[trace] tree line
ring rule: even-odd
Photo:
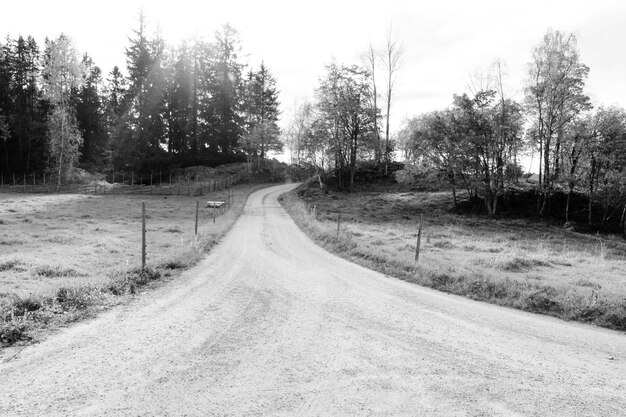
[[[229,25],[222,26],[211,40],[196,38],[169,46],[158,30],[150,34],[144,14],[140,13],[137,26],[127,42],[125,73],[116,65],[105,79],[101,70],[87,53],[79,54],[70,38],[63,34],[54,39],[46,39],[42,51],[32,36],[7,37],[0,45],[0,171],[4,173],[47,172],[55,176],[60,183],[75,174],[77,167],[90,171],[133,171],[138,173],[197,165],[214,166],[225,163],[247,161],[261,164],[269,152],[283,149],[278,124],[280,113],[276,80],[264,63],[257,68],[248,68],[241,58],[241,41],[237,31]]]
[[[522,99],[517,101],[506,87],[506,65],[499,60],[472,77],[467,92],[454,96],[450,107],[419,114],[405,121],[394,139],[389,136],[389,121],[395,78],[401,65],[402,46],[389,35],[384,46],[378,50],[370,46],[359,65],[329,64],[319,82],[314,100],[297,106],[286,134],[287,142],[296,163],[309,163],[316,171],[321,184],[324,171],[329,172],[341,189],[351,189],[358,166],[373,167],[379,176],[384,174],[391,158],[396,155],[421,168],[423,172],[433,171],[451,185],[455,207],[461,190],[472,201],[479,200],[488,216],[497,214],[515,190],[520,191],[520,178],[531,178],[521,167],[522,155],[539,155],[538,181],[530,183],[534,197],[538,216],[560,216],[570,223],[573,216],[599,229],[610,228],[618,224],[624,231],[626,214],[626,110],[616,106],[592,106],[585,88],[590,69],[581,61],[575,35],[549,30],[539,44],[532,49]],[[381,95],[376,82],[382,71],[385,87]]]
[[[326,66],[326,73],[320,77],[314,101],[306,101],[297,105],[289,127],[285,133],[285,141],[291,151],[294,164],[308,164],[314,169],[321,186],[323,186],[325,174],[330,173],[332,181],[341,189],[350,190],[354,185],[357,168],[367,163],[375,175],[381,176],[387,174],[389,165],[393,158],[394,145],[390,133],[390,116],[395,83],[401,64],[404,49],[402,44],[393,37],[390,29],[383,48],[376,48],[372,45],[363,53],[359,64],[341,64],[334,62]],[[380,105],[377,75],[382,71],[384,85],[383,100],[384,112]]]
[[[472,93],[454,96],[452,107],[419,115],[409,120],[400,133],[399,138],[404,155],[410,161],[435,167],[445,173],[455,193],[457,187],[466,188],[469,196],[482,199],[488,215],[496,214],[499,201],[503,202],[516,187],[522,173],[519,156],[523,153],[539,154],[538,182],[535,189],[537,213],[542,216],[554,215],[554,209],[562,210],[558,215],[568,222],[572,221],[573,198],[585,196],[586,209],[576,211],[577,219],[581,219],[581,211],[585,211],[585,222],[604,230],[610,222],[625,227],[626,207],[626,111],[618,106],[592,106],[584,88],[590,69],[581,62],[575,35],[549,30],[541,43],[532,49],[522,101],[512,100],[503,87],[503,63],[497,62],[488,70],[483,72],[473,84]],[[555,204],[559,196],[565,196],[564,204]]]

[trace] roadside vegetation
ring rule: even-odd
[[[390,36],[385,46],[376,53],[370,48],[361,65],[329,65],[320,80],[313,101],[302,103],[293,114],[287,144],[298,164],[310,165],[320,185],[346,191],[356,191],[360,176],[367,181],[379,180],[395,169],[393,158],[400,156],[405,164],[405,178],[397,181],[411,183],[414,178],[433,174],[434,179],[445,182],[452,194],[452,204],[456,207],[467,199],[479,212],[492,217],[511,209],[511,200],[518,195],[520,183],[532,177],[523,170],[529,165],[536,174],[531,190],[514,203],[533,208],[534,214],[545,219],[559,217],[572,228],[626,234],[626,111],[620,107],[592,103],[584,88],[591,70],[581,61],[575,35],[549,29],[543,38],[531,51],[524,85],[509,86],[505,62],[497,61],[469,77],[467,90],[452,96],[450,106],[406,118],[395,138],[390,139],[387,134],[391,99],[398,61],[389,58],[401,53]],[[375,76],[382,67],[385,81],[386,112],[379,107],[377,82]],[[385,139],[381,137],[385,125]]]
[[[244,184],[200,198],[198,236],[194,235],[196,202],[199,198],[183,196],[79,195],[46,195],[0,194],[0,278],[0,345],[6,346],[19,342],[25,343],[38,337],[41,330],[62,325],[92,316],[97,312],[122,302],[128,297],[160,280],[176,276],[183,270],[195,265],[228,230],[242,212],[249,194],[264,185],[256,184]],[[141,269],[141,204],[146,201],[147,247],[147,269]],[[217,219],[213,224],[213,209],[203,207],[206,200],[228,201],[230,195],[233,203],[215,212]]]
[[[626,243],[620,235],[626,236],[626,110],[592,102],[585,89],[590,70],[581,60],[575,35],[550,29],[530,51],[524,85],[509,86],[506,64],[498,60],[471,75],[466,90],[452,96],[450,106],[407,118],[394,139],[387,135],[393,87],[402,59],[402,48],[389,33],[385,46],[366,50],[360,65],[330,64],[321,78],[313,100],[297,107],[291,122],[287,144],[299,165],[307,166],[316,180],[283,198],[283,203],[303,230],[324,247],[347,258],[381,272],[436,289],[502,305],[626,331]],[[414,262],[418,222],[424,216],[420,263]],[[386,108],[380,108],[378,92],[383,90]],[[536,174],[523,170],[535,158],[531,168]],[[402,157],[403,163],[393,162],[394,155]],[[380,88],[381,71],[386,89]]]
[[[380,184],[358,189],[351,193],[322,191],[316,182],[311,182],[282,197],[282,203],[302,230],[324,248],[361,265],[404,280],[439,290],[525,311],[551,315],[565,319],[591,323],[613,329],[626,331],[626,243],[620,236],[577,233],[551,221],[532,218],[490,218],[480,214],[456,214],[452,211],[453,201],[452,191],[416,191],[409,186]],[[424,217],[419,262],[414,261],[419,220]]]

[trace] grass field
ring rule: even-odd
[[[75,320],[88,313],[91,307],[99,308],[119,301],[118,296],[134,292],[136,288],[163,276],[169,276],[196,263],[203,255],[230,227],[242,211],[248,195],[260,185],[243,185],[201,197],[173,196],[0,194],[0,343],[10,344],[18,340],[25,334],[47,326]],[[146,220],[147,272],[141,273],[141,202],[146,202]],[[217,221],[213,224],[213,209],[205,207],[207,200],[227,201],[232,194],[232,204],[216,212]],[[198,236],[194,235],[196,203],[200,199]]]
[[[310,186],[285,196],[283,202],[301,228],[326,248],[360,264],[406,280],[445,291],[524,310],[549,314],[567,319],[591,322],[607,327],[626,330],[626,242],[620,236],[579,234],[536,219],[491,219],[481,216],[450,214],[451,198],[450,192],[415,192],[400,187],[363,192],[326,194]],[[419,219],[424,216],[419,263],[414,262]],[[339,215],[341,219],[339,234],[337,228]]]

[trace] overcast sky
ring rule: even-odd
[[[115,64],[125,69],[124,52],[131,30],[137,26],[138,11],[142,6],[153,30],[160,23],[165,38],[174,44],[195,34],[211,39],[215,30],[227,21],[240,32],[246,61],[256,68],[263,59],[277,79],[285,118],[291,113],[296,102],[311,98],[325,65],[332,61],[349,64],[358,62],[358,55],[371,43],[382,46],[390,23],[397,38],[403,42],[405,47],[404,64],[398,77],[396,97],[392,110],[392,126],[395,130],[403,118],[450,105],[453,94],[466,91],[471,73],[498,58],[504,60],[508,69],[508,90],[519,100],[532,47],[540,42],[548,27],[576,34],[582,61],[591,68],[586,90],[595,104],[626,104],[626,3],[617,0],[575,1],[528,0],[511,2],[499,1],[366,1],[314,0],[306,2],[294,1],[200,1],[182,0],[160,1],[130,0],[87,1],[55,0],[30,0],[27,4],[14,1],[0,5],[0,33],[12,35],[33,35],[40,44],[46,36],[55,37],[64,32],[73,38],[79,50],[88,52],[106,75]]]

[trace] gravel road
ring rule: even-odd
[[[276,197],[294,185],[283,185],[258,191],[250,197],[243,216],[205,260],[173,282],[151,291],[125,306],[112,309],[93,319],[60,331],[39,344],[25,348],[14,360],[0,364],[0,416],[98,415],[161,416],[331,415],[335,416],[400,415],[480,416],[485,415],[579,415],[626,416],[626,334],[485,304],[419,287],[363,268],[325,252],[300,232],[279,204]]]

